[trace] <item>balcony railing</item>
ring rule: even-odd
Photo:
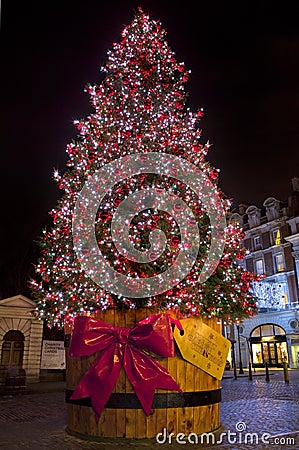
[[[256,308],[258,309],[258,314],[269,313],[277,311],[298,310],[299,310],[299,302],[297,301],[298,302],[293,302],[282,305],[281,304],[275,305],[270,305],[270,304]]]

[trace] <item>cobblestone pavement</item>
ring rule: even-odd
[[[5,450],[28,449],[32,450],[49,449],[69,450],[86,449],[92,450],[137,449],[169,449],[194,448],[217,450],[228,450],[243,449],[247,450],[286,449],[299,450],[299,370],[294,370],[290,372],[290,382],[285,384],[282,371],[271,372],[270,381],[266,383],[265,376],[254,376],[252,382],[246,377],[236,379],[227,377],[222,380],[221,428],[214,436],[216,444],[210,435],[210,444],[207,444],[206,436],[202,445],[200,436],[195,442],[195,435],[189,437],[190,441],[185,444],[177,442],[174,436],[171,441],[158,444],[156,440],[104,439],[100,442],[81,440],[66,433],[65,429],[67,420],[64,399],[64,383],[40,384],[22,395],[1,395],[0,400],[0,448]],[[257,433],[249,436],[249,443],[244,443],[246,433]],[[221,437],[221,433],[227,433]],[[59,392],[54,391],[60,388]]]

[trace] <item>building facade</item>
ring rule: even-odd
[[[0,300],[0,385],[5,385],[8,371],[13,368],[17,368],[25,370],[27,382],[31,383],[40,381],[40,362],[42,341],[43,329],[43,321],[37,320],[32,313],[36,306],[35,302],[22,295],[16,296]]]
[[[6,385],[11,373],[18,377],[23,373],[25,374],[25,383],[34,383],[42,381],[59,381],[65,379],[65,361],[64,338],[64,330],[57,329],[56,327],[48,328],[43,320],[37,319],[32,313],[36,307],[36,303],[30,299],[22,295],[16,295],[16,296],[0,300],[0,389]]]
[[[239,221],[242,225],[245,235],[243,243],[248,252],[241,264],[249,271],[264,275],[262,282],[254,284],[253,291],[258,303],[258,314],[251,319],[247,319],[230,331],[230,337],[236,341],[236,358],[237,364],[246,367],[250,361],[254,367],[263,367],[267,362],[270,367],[281,367],[285,360],[291,368],[299,368],[299,306],[298,302],[299,282],[299,178],[292,178],[292,191],[287,201],[283,202],[273,197],[266,198],[261,207],[243,204],[239,206],[239,212],[232,215],[232,220]]]

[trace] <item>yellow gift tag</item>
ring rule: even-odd
[[[180,319],[185,334],[181,335],[177,327],[175,327],[174,334],[175,340],[184,359],[208,373],[217,379],[221,381],[230,347],[230,341],[207,325],[200,320],[195,318]]]

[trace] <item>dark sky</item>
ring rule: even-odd
[[[237,204],[242,201],[259,205],[270,195],[285,200],[290,192],[291,178],[299,175],[299,12],[297,0],[280,2],[276,7],[273,1],[183,1],[133,1],[95,0],[34,2],[8,2],[2,6],[1,29],[1,189],[2,194],[0,255],[1,283],[5,284],[8,275],[19,270],[20,262],[32,259],[31,242],[38,237],[48,220],[48,211],[55,206],[60,194],[52,177],[54,167],[64,172],[66,159],[65,145],[77,136],[72,120],[85,117],[91,112],[88,95],[83,92],[86,84],[100,81],[99,67],[104,63],[107,51],[120,36],[123,26],[130,23],[137,7],[142,6],[152,19],[160,19],[167,32],[167,40],[179,60],[184,62],[192,74],[186,88],[189,94],[189,104],[194,109],[204,107],[205,115],[202,121],[203,136],[202,143],[209,139],[212,144],[208,158],[221,171],[220,188]]]

